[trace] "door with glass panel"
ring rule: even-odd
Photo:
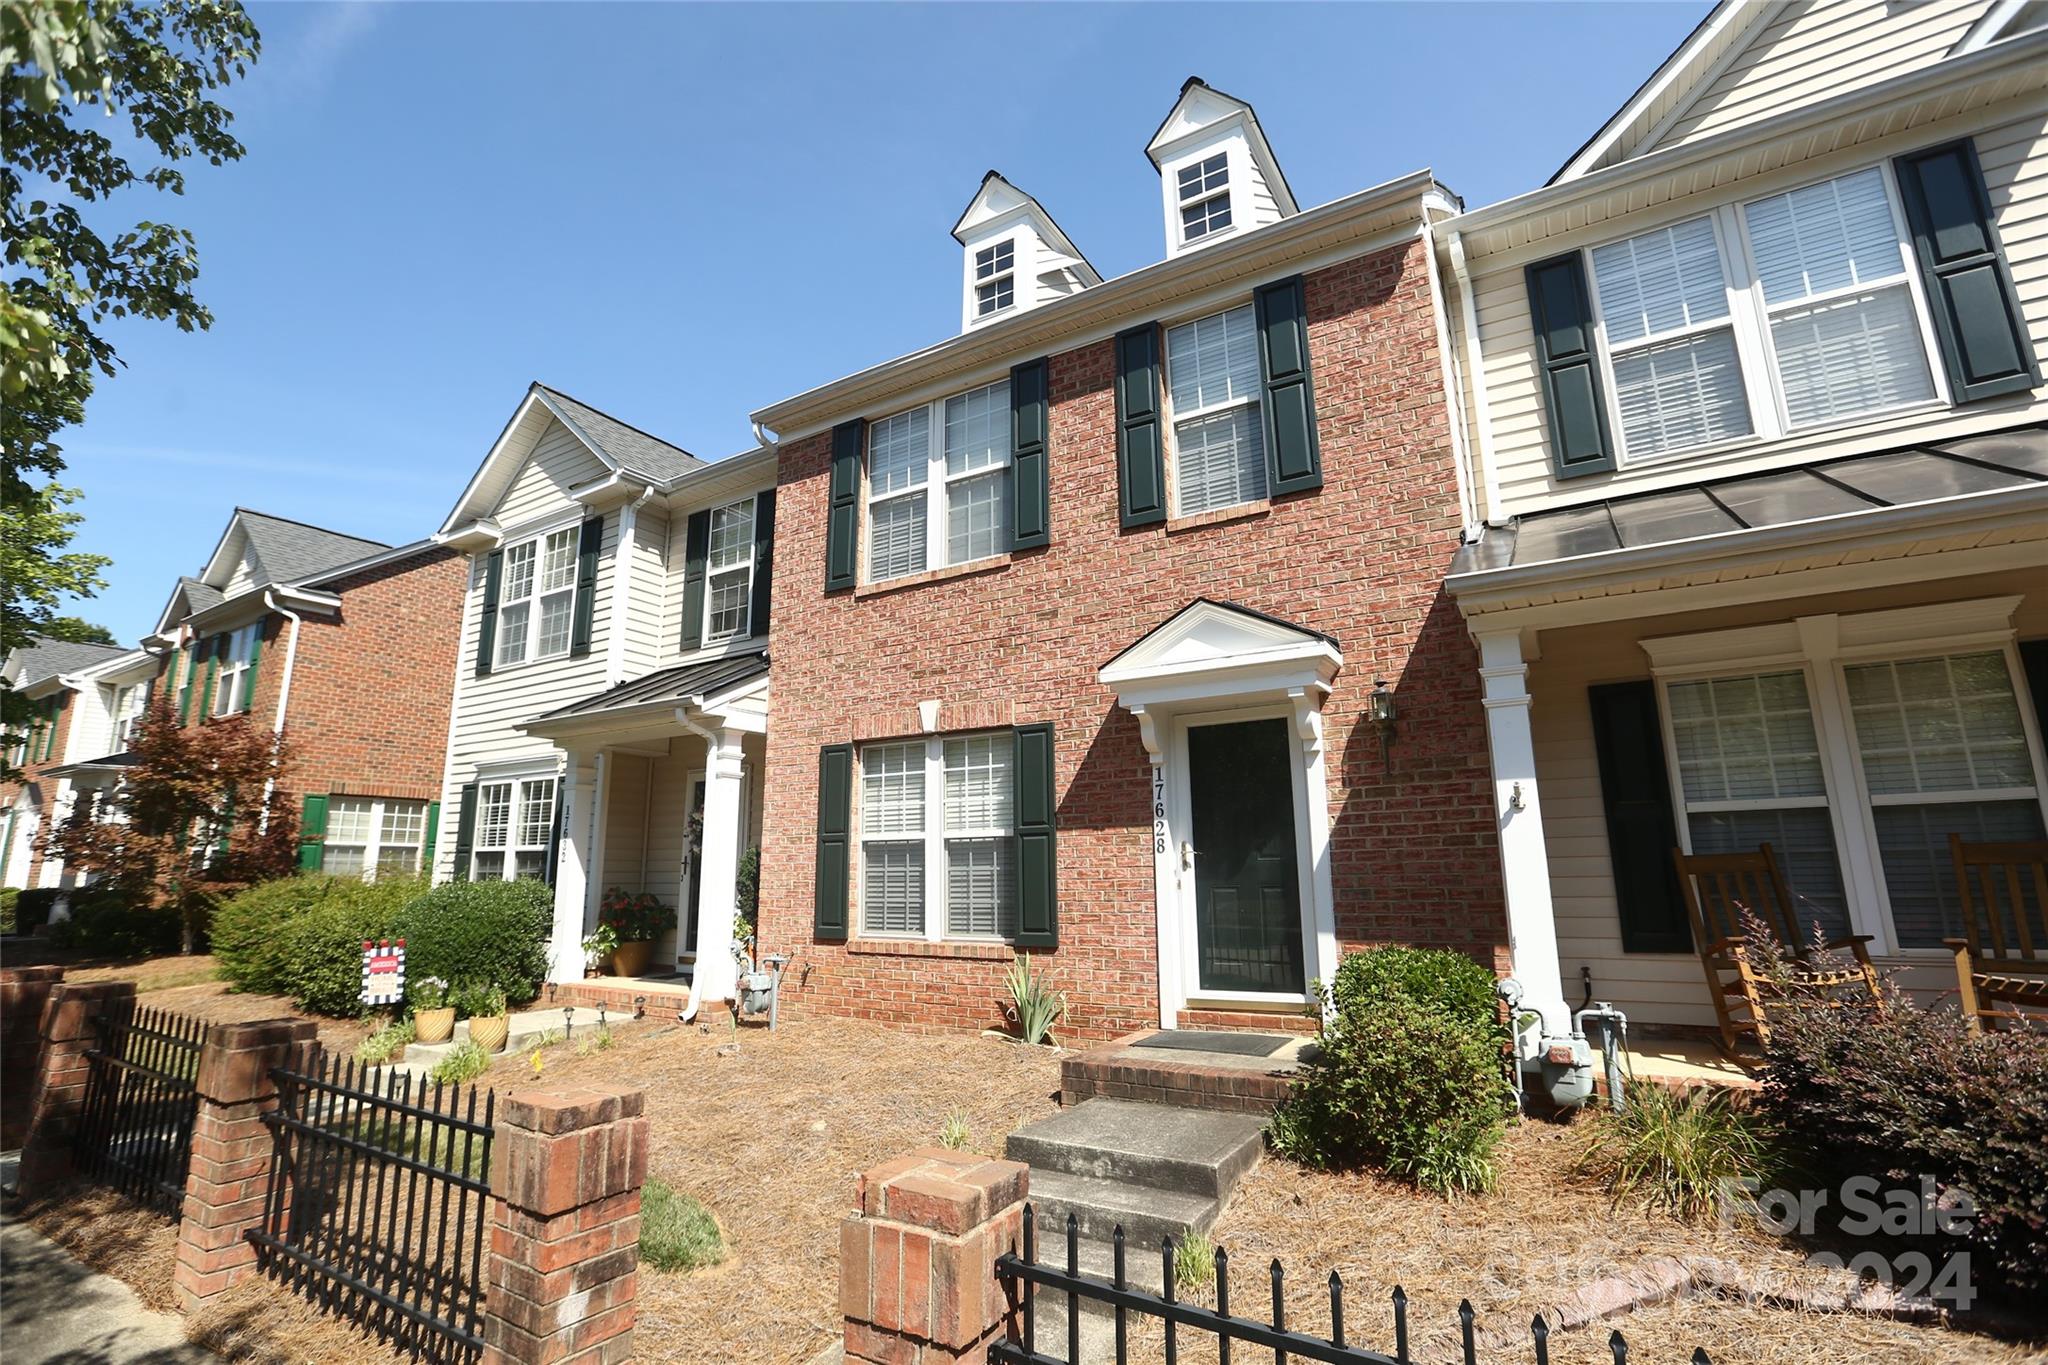
[[[1278,718],[1187,727],[1191,849],[1194,875],[1196,983],[1200,991],[1300,995],[1306,984],[1289,722]]]
[[[701,892],[702,815],[706,793],[706,775],[700,770],[689,774],[686,783],[687,798],[684,823],[686,845],[683,864],[683,887],[682,907],[678,916],[677,963],[695,963],[698,937],[698,915]]]

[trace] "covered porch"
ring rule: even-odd
[[[760,837],[768,698],[767,655],[754,651],[666,669],[542,715],[521,728],[556,744],[564,756],[550,979],[561,984],[585,979],[584,938],[595,928],[606,896],[653,896],[662,906],[662,928],[654,938],[644,981],[656,991],[688,985],[693,1005],[730,999],[735,975],[732,933],[740,863]]]

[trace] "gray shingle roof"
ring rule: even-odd
[[[243,508],[237,508],[258,584],[295,582],[328,569],[373,555],[390,547],[383,543],[346,535]]]
[[[25,687],[55,676],[104,662],[113,657],[131,652],[129,647],[36,638],[27,646],[13,653],[12,660],[21,662],[22,670],[18,686]]]
[[[223,593],[199,579],[187,576],[179,578],[179,586],[183,590],[188,606],[188,613],[195,613],[209,609],[224,600]]]
[[[705,466],[706,462],[678,447],[619,421],[609,415],[546,385],[536,385],[583,435],[615,462],[631,471],[665,481]]]

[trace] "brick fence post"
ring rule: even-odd
[[[993,1270],[998,1257],[1021,1246],[1022,1211],[1028,1192],[1028,1168],[1022,1163],[927,1147],[893,1159],[862,1176],[859,1212],[841,1222],[840,1292],[847,1365],[926,1365],[984,1359],[989,1344],[1003,1332],[1008,1299]]]
[[[117,1010],[132,1009],[136,985],[126,980],[84,983],[56,983],[41,1016],[40,1063],[33,1080],[18,1181],[24,1195],[66,1178],[73,1170],[73,1148],[81,1117],[90,1064],[84,1054],[98,1043],[98,1021]]]
[[[244,1234],[261,1225],[267,1204],[274,1138],[263,1116],[277,1105],[277,1089],[270,1070],[312,1046],[317,1026],[310,1020],[276,1019],[211,1025],[203,1038],[196,1083],[198,1095],[184,1200],[178,1230],[174,1284],[181,1309],[192,1315],[256,1269],[257,1250]]]
[[[483,1365],[540,1365],[544,1362],[588,1362],[612,1365],[632,1358],[641,1202],[649,1152],[649,1129],[641,1090],[595,1084],[519,1090],[501,1101],[491,1158],[490,1247],[486,1288]]]
[[[40,1070],[43,1013],[51,995],[64,976],[63,966],[34,966],[0,969],[0,1151],[20,1148],[27,1132],[33,1087]]]

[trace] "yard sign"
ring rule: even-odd
[[[404,997],[405,955],[404,942],[401,938],[395,944],[388,940],[363,941],[362,1001],[367,1006],[401,1003]]]

